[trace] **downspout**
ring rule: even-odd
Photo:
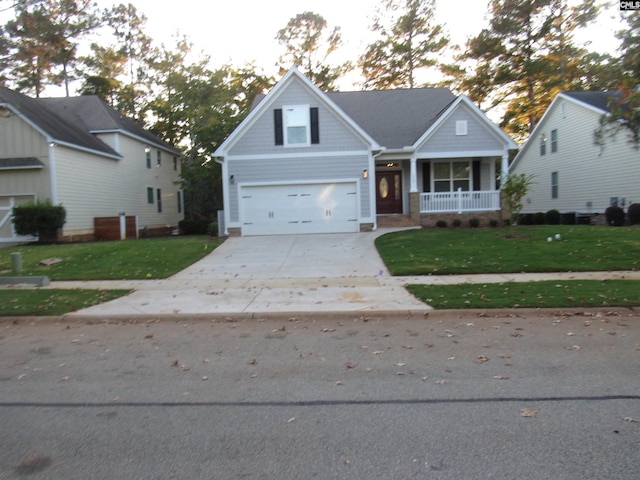
[[[220,164],[222,168],[222,173],[223,203],[223,211],[225,227],[224,233],[225,237],[229,235],[228,231],[230,220],[230,213],[229,208],[230,202],[228,184],[228,169],[227,162],[224,161],[224,157],[214,157],[212,153],[212,157],[216,163]]]
[[[384,149],[382,149],[377,152],[373,151],[370,157],[370,171],[371,173],[369,177],[370,190],[369,194],[370,198],[370,202],[373,222],[373,231],[377,231],[377,217],[376,194],[376,190],[377,186],[376,181],[376,161],[377,157],[384,153]]]
[[[55,149],[56,145],[53,139],[48,139],[48,154],[50,173],[50,187],[51,203],[56,206],[58,203],[57,180],[56,161]]]

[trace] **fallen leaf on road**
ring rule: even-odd
[[[486,362],[489,361],[489,358],[483,355],[478,355],[474,361],[474,363],[481,364]]]
[[[523,408],[520,413],[522,417],[536,417],[539,411],[531,409]]]
[[[509,377],[507,376],[498,375],[493,377],[494,379],[503,380],[509,379]]]
[[[257,363],[258,363],[256,359],[253,359],[249,361],[248,364],[251,365],[257,365]]]
[[[501,358],[505,359],[512,358],[512,356],[508,354],[499,354],[498,357]]]
[[[357,364],[356,364],[349,362],[348,362],[346,366],[348,370],[349,369],[353,369],[356,368]]]
[[[631,417],[625,417],[624,420],[631,423],[640,423],[640,421],[635,419]]]
[[[434,383],[438,384],[443,385],[445,384],[448,384],[449,382],[449,380],[439,380]]]
[[[290,418],[287,422],[287,423],[291,423],[295,421],[296,419],[297,418],[294,417]]]

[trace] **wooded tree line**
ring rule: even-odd
[[[445,27],[435,22],[435,0],[381,0],[370,27],[374,40],[352,61],[333,64],[332,59],[343,44],[340,26],[330,27],[322,16],[311,11],[298,14],[274,34],[283,51],[277,62],[282,72],[295,65],[324,91],[336,90],[339,80],[352,70],[361,73],[363,89],[412,88],[426,86],[445,86],[467,95],[484,110],[499,109],[503,114],[501,126],[517,140],[524,140],[557,92],[571,90],[622,90],[632,106],[639,106],[637,87],[640,79],[640,12],[621,14],[618,55],[599,54],[574,42],[575,33],[595,20],[603,6],[595,0],[584,0],[575,6],[566,0],[490,0],[487,28],[471,34],[464,46],[452,45]],[[173,46],[157,45],[146,32],[146,17],[131,4],[121,4],[100,10],[94,0],[0,0],[0,13],[10,14],[10,19],[0,27],[0,84],[37,97],[49,86],[63,86],[68,96],[73,84],[81,94],[95,94],[120,111],[140,122],[164,139],[185,151],[183,174],[185,192],[192,216],[208,216],[223,205],[219,188],[210,189],[212,182],[218,185],[220,172],[209,155],[246,115],[256,94],[266,92],[276,81],[254,65],[213,67],[208,56],[195,50],[187,37],[175,37]],[[638,133],[638,109],[621,107],[619,112]]]

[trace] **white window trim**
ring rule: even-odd
[[[311,131],[310,118],[310,105],[288,105],[282,107],[283,115],[283,139],[284,147],[303,147],[311,145]],[[288,127],[300,127],[304,126],[306,130],[306,139],[304,143],[289,143]],[[303,115],[304,123],[300,124],[289,124],[289,112],[296,111],[302,111]]]
[[[455,124],[455,130],[456,136],[466,136],[468,133],[468,124],[467,120],[457,120]]]

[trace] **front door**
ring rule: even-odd
[[[402,183],[401,172],[397,171],[387,171],[383,172],[376,172],[376,202],[377,214],[390,214],[403,213],[402,204]]]

